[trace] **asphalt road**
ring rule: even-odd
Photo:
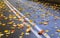
[[[17,9],[28,18],[33,21],[33,22],[36,23],[38,27],[46,31],[45,31],[51,38],[60,38],[60,32],[57,32],[57,30],[60,30],[60,26],[59,26],[60,25],[60,10],[55,10],[54,8],[51,7],[52,5],[51,6],[48,6],[48,5],[44,6],[45,4],[44,3],[38,4],[34,2],[31,2],[31,1],[24,1],[24,0],[22,0],[22,2],[20,0],[19,1],[18,0],[8,0]],[[26,30],[26,27],[23,30],[17,29],[17,27],[16,26],[15,33],[10,35],[9,38],[19,38],[21,31],[24,32]],[[31,31],[30,35],[26,36],[26,35],[23,36],[23,38],[38,38]],[[6,12],[6,13],[4,12],[5,15],[6,16],[7,13],[7,17],[9,14],[12,14],[12,12],[9,13]],[[14,23],[16,22],[16,24],[20,23],[19,21],[15,21],[15,19],[13,19]],[[39,35],[42,36],[42,38],[46,38],[43,35]],[[7,9],[11,10],[8,7]],[[1,20],[3,23],[4,21]],[[32,28],[35,29],[37,31],[34,27]],[[6,29],[9,29],[6,27]],[[2,27],[0,27],[1,28],[3,29]],[[19,9],[21,9],[20,11]],[[6,23],[8,22],[6,21]],[[3,36],[2,38],[4,38]],[[18,19],[16,18],[16,19]],[[7,25],[9,25],[7,24]],[[5,27],[4,28],[5,29]],[[9,27],[10,27],[10,26]],[[11,29],[11,28],[10,28]],[[37,32],[38,33],[38,32]]]

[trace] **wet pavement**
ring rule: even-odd
[[[35,23],[35,25],[36,23],[38,27],[42,29],[52,38],[60,38],[60,25],[59,27],[60,23],[60,10],[58,9],[60,9],[59,5],[55,4],[56,5],[53,5],[49,3],[38,3],[30,1],[23,1],[23,2],[16,0],[12,1],[14,0],[7,0],[17,9],[24,15],[28,18],[30,19],[30,21]],[[1,8],[0,6],[0,34],[3,34],[2,38],[20,38],[18,37],[23,38],[37,38],[31,31],[29,35],[26,35],[26,31],[27,27],[25,25],[23,29],[22,30],[20,26],[19,25],[19,24],[23,24],[23,22],[19,21],[19,18],[6,6],[2,0],[0,3]],[[24,33],[23,37],[22,35],[21,37],[21,33]],[[43,37],[41,38],[46,38],[42,35],[39,35]],[[33,27],[33,29],[37,31],[37,30]],[[28,22],[27,21],[27,23],[28,23]],[[30,25],[31,25],[31,24],[30,23]],[[14,25],[15,25],[15,26],[14,27]],[[37,33],[38,33],[39,32],[37,32]]]

